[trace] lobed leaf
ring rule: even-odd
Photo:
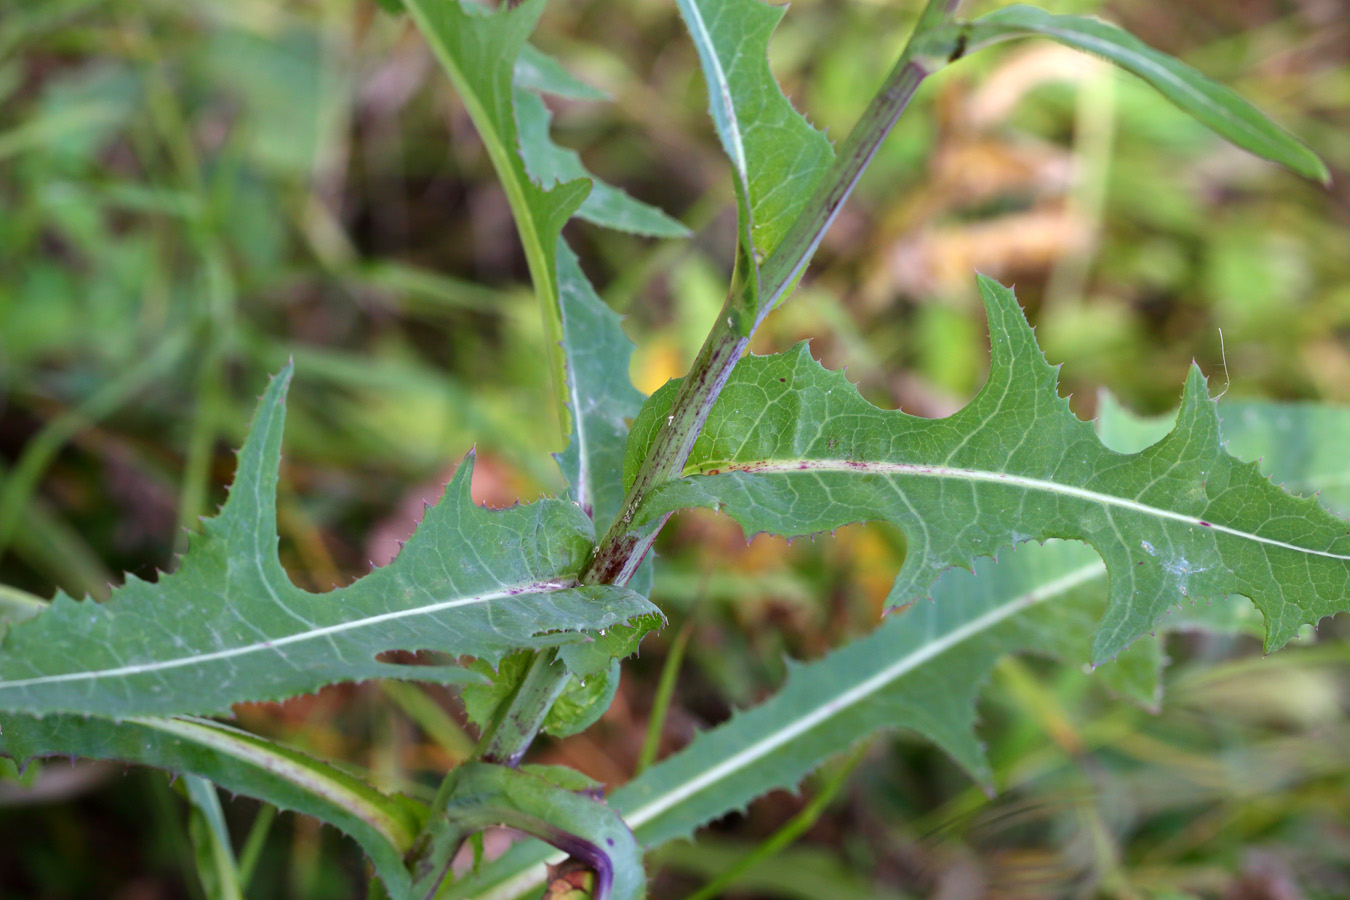
[[[1315,153],[1232,90],[1209,79],[1190,66],[1151,47],[1124,30],[1092,17],[1052,14],[1034,7],[1016,4],[954,27],[945,34],[955,34],[962,52],[966,53],[988,44],[1029,35],[1042,36],[1104,58],[1146,81],[1174,104],[1230,142],[1257,155],[1279,163],[1308,178],[1328,185],[1331,177],[1324,163]]]
[[[1306,496],[1315,496],[1319,502],[1341,515],[1350,517],[1350,461],[1344,449],[1350,445],[1350,408],[1310,402],[1280,402],[1253,400],[1228,400],[1219,404],[1222,435],[1232,455],[1257,462],[1263,472],[1284,489]],[[1098,404],[1098,424],[1102,440],[1114,449],[1124,452],[1136,452],[1160,440],[1175,425],[1175,414],[1152,417],[1139,417],[1120,405],[1111,394],[1103,392]]]
[[[1022,541],[1061,538],[1087,541],[1102,555],[1110,575],[1110,601],[1094,642],[1093,661],[1110,659],[1151,628],[1163,610],[1185,600],[1206,601],[1237,593],[1252,599],[1265,618],[1267,650],[1281,647],[1300,627],[1345,610],[1350,586],[1350,525],[1308,499],[1286,495],[1262,476],[1254,464],[1242,464],[1222,451],[1217,410],[1196,367],[1187,380],[1177,426],[1164,440],[1134,455],[1110,451],[1056,393],[1056,370],[1046,363],[1011,291],[981,277],[992,342],[991,371],[986,385],[967,407],[947,419],[925,420],[868,404],[840,373],[825,371],[802,346],[784,355],[746,358],[735,370],[688,459],[684,477],[653,489],[637,513],[635,525],[690,506],[726,510],[749,532],[807,535],[862,520],[885,520],[904,531],[909,551],[889,597],[892,607],[920,599],[941,572]],[[672,382],[652,396],[632,430],[625,477],[630,480],[667,413],[676,386]]]
[[[548,110],[531,89],[575,97],[588,94],[587,86],[566,74],[561,66],[525,43],[544,8],[545,0],[530,0],[493,11],[459,0],[407,0],[403,3],[452,81],[484,143],[510,204],[540,303],[549,343],[550,371],[560,395],[565,383],[565,362],[558,346],[563,337],[557,252],[563,226],[577,212],[598,223],[648,234],[673,235],[685,233],[683,227],[663,213],[589,177],[574,152],[556,146],[548,135]]]
[[[353,837],[368,855],[392,897],[405,897],[411,880],[402,861],[419,830],[426,809],[409,798],[384,796],[358,779],[300,753],[239,730],[206,720],[138,717],[115,723],[104,718],[58,715],[42,717],[6,715],[0,739],[0,753],[21,762],[39,756],[68,755],[117,760],[200,776],[226,789],[321,819]]]
[[[777,85],[768,62],[768,43],[787,6],[771,6],[757,0],[676,0],[697,51],[709,97],[709,110],[721,143],[732,164],[741,234],[741,265],[751,270],[775,249],[811,197],[812,191],[833,163],[834,152],[826,136],[796,111]]]
[[[78,602],[63,594],[38,617],[13,626],[0,644],[0,709],[35,713],[76,712],[112,717],[223,713],[236,702],[282,699],[336,682],[382,677],[446,681],[478,680],[468,670],[451,666],[406,666],[378,661],[377,655],[390,650],[429,650],[496,661],[509,651],[589,640],[581,631],[600,631],[656,612],[648,601],[627,588],[576,585],[576,575],[594,543],[593,524],[575,504],[553,499],[493,512],[473,505],[469,491],[474,458],[470,455],[395,561],[347,587],[317,596],[293,586],[278,560],[275,498],[289,366],[268,388],[240,457],[237,477],[219,517],[207,521],[176,572],[152,584],[132,577],[106,603]]]
[[[607,93],[575,77],[556,59],[527,43],[522,48],[514,64],[513,80],[516,87],[567,98],[588,101],[604,101],[610,99]]]
[[[592,189],[577,211],[576,216],[601,226],[651,237],[686,237],[690,232],[685,226],[656,207],[637,200],[624,191],[597,178],[586,170],[578,153],[555,143],[550,136],[551,114],[540,95],[517,87],[515,99],[516,115],[521,138],[520,151],[530,178],[545,187],[575,179],[588,178],[592,180]]]
[[[1024,544],[998,561],[978,560],[973,575],[960,571],[946,573],[933,588],[933,600],[887,618],[873,635],[835,651],[818,662],[792,667],[784,690],[770,701],[697,738],[694,744],[652,768],[610,798],[649,848],[688,834],[699,825],[728,813],[763,791],[793,786],[824,759],[880,728],[908,728],[934,737],[977,777],[987,780],[988,768],[968,729],[976,693],[985,673],[1003,653],[1025,651],[1056,655],[1073,666],[1088,660],[1088,636],[1104,605],[1106,567],[1095,553],[1080,543],[1049,541],[1043,546]],[[1242,444],[1244,455],[1297,483],[1350,481],[1350,459],[1334,459],[1350,426],[1350,410],[1306,404],[1228,402],[1220,405],[1225,437]],[[516,897],[541,881],[547,847],[523,845],[467,882],[452,896],[499,900]],[[1092,676],[1147,703],[1156,703],[1156,672],[1162,661],[1158,641],[1141,640],[1116,661],[1095,669]],[[1099,406],[1098,431],[1114,449],[1138,451],[1162,439],[1172,427],[1166,418],[1141,421],[1107,398]],[[1209,607],[1186,605],[1165,615],[1158,625],[1169,630],[1246,630],[1252,606],[1239,597]],[[853,702],[822,713],[820,697],[853,698]],[[768,753],[753,749],[763,740],[776,746]],[[767,760],[765,780],[756,780],[761,759]],[[916,696],[926,712],[913,719]]]

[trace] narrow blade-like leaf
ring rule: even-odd
[[[188,830],[193,847],[197,871],[206,900],[244,900],[237,862],[235,857],[217,788],[213,783],[197,775],[185,774],[178,783],[178,787],[190,803]]]
[[[965,53],[983,45],[1029,35],[1039,35],[1104,58],[1146,81],[1174,104],[1230,142],[1257,155],[1279,163],[1304,176],[1325,184],[1331,179],[1325,165],[1315,153],[1232,90],[1209,79],[1195,69],[1166,54],[1152,48],[1124,30],[1092,17],[1052,14],[1037,8],[1017,3],[953,28],[957,39]]]
[[[356,778],[295,751],[219,723],[199,719],[133,718],[117,724],[102,718],[61,715],[39,717],[6,715],[0,739],[0,754],[22,761],[41,756],[68,755],[117,760],[197,775],[231,791],[260,799],[285,809],[311,815],[342,830],[360,844],[393,897],[404,897],[411,882],[402,861],[420,828],[426,810],[410,798],[383,796]]]
[[[1056,391],[1056,370],[1047,364],[1011,291],[981,278],[993,349],[989,382],[967,407],[947,419],[925,420],[868,404],[839,373],[825,371],[801,345],[792,353],[742,360],[716,404],[685,468],[687,476],[652,490],[637,516],[638,523],[684,507],[705,506],[727,511],[749,532],[808,535],[864,519],[888,521],[904,531],[909,549],[889,600],[895,606],[921,599],[940,572],[1028,539],[1083,539],[1100,552],[1110,573],[1111,600],[1094,644],[1094,661],[1109,659],[1151,628],[1164,609],[1187,600],[1203,602],[1235,593],[1251,598],[1265,618],[1267,649],[1280,647],[1303,626],[1346,609],[1350,596],[1350,525],[1308,499],[1285,495],[1252,465],[1240,463],[1222,451],[1217,412],[1198,368],[1187,379],[1177,427],[1163,441],[1135,455],[1109,451]],[[630,478],[665,417],[676,385],[672,382],[648,400],[630,438],[626,478]]]
[[[420,528],[394,562],[347,587],[318,596],[293,586],[278,560],[275,504],[288,369],[270,385],[240,456],[237,477],[219,517],[208,521],[176,572],[152,584],[132,577],[106,603],[78,602],[62,594],[42,615],[12,627],[0,647],[0,709],[37,713],[74,712],[111,716],[223,713],[236,702],[282,699],[336,682],[384,676],[436,681],[477,678],[459,667],[402,666],[376,660],[386,650],[426,650],[496,660],[509,651],[589,639],[580,631],[601,630],[656,612],[644,598],[625,588],[576,585],[576,575],[593,544],[593,524],[576,504],[552,499],[493,512],[473,505],[469,492],[473,456],[460,466],[440,503],[429,510]]]

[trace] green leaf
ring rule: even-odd
[[[652,237],[686,237],[690,232],[684,225],[657,208],[637,200],[625,192],[597,178],[586,170],[577,152],[554,143],[549,132],[552,115],[541,97],[530,91],[517,88],[515,98],[517,122],[520,130],[520,150],[530,177],[544,187],[573,179],[590,178],[594,186],[577,213],[579,217],[600,226]]]
[[[100,718],[63,715],[40,717],[6,715],[0,735],[0,753],[22,762],[36,756],[69,755],[118,760],[197,775],[232,791],[264,800],[279,807],[316,817],[342,830],[359,842],[394,897],[406,897],[410,880],[402,860],[418,832],[425,810],[409,798],[384,796],[354,777],[296,752],[242,731],[206,720],[139,717],[116,723]]]
[[[870,634],[810,664],[790,664],[786,684],[773,698],[696,737],[692,743],[612,794],[609,803],[620,812],[643,845],[653,847],[678,838],[774,789],[792,788],[828,758],[881,729],[908,729],[934,741],[986,785],[991,774],[973,730],[976,697],[992,666],[1007,652],[1034,651],[1074,662],[1086,661],[1090,628],[1103,607],[1103,568],[1100,558],[1082,543],[1053,541],[1041,546],[1026,543],[1000,560],[978,559],[972,572],[950,571],[933,587],[933,599],[888,617]],[[518,848],[450,892],[449,897],[503,900],[521,895],[543,879],[542,862],[550,856],[545,848],[529,845]]]
[[[1009,6],[972,21],[953,26],[965,52],[1000,41],[1031,35],[1045,36],[1060,43],[1104,58],[1146,81],[1178,107],[1232,143],[1256,155],[1275,161],[1310,179],[1329,185],[1330,175],[1323,161],[1304,144],[1272,121],[1234,91],[1208,79],[1198,71],[1168,55],[1154,49],[1127,32],[1096,18],[1051,14],[1037,8],[1018,4]]]
[[[559,61],[526,43],[515,62],[513,78],[516,87],[576,100],[603,101],[611,99],[607,93],[573,76]]]
[[[532,88],[570,97],[593,96],[583,84],[565,73],[562,66],[525,43],[543,10],[545,0],[530,0],[492,12],[455,0],[406,0],[405,6],[449,76],[484,143],[508,199],[523,246],[545,324],[551,373],[560,397],[566,384],[565,363],[560,347],[563,333],[557,252],[563,226],[575,213],[602,225],[653,235],[678,236],[688,233],[679,222],[588,175],[575,152],[555,145],[548,133],[549,112]]]
[[[531,0],[493,12],[455,0],[404,0],[407,9],[450,78],[483,141],[511,207],[543,315],[553,378],[560,392],[564,383],[563,360],[557,344],[562,338],[555,253],[562,227],[584,202],[592,186],[585,178],[576,178],[545,189],[529,177],[520,151],[521,143],[517,128],[514,81],[516,63],[543,9],[545,0]]]
[[[709,110],[722,146],[731,162],[738,207],[741,263],[749,279],[761,260],[771,254],[810,199],[813,189],[833,163],[834,152],[827,138],[796,111],[778,87],[768,63],[768,45],[771,34],[786,11],[786,6],[771,6],[756,0],[678,0],[679,9],[697,50],[709,97]]]
[[[947,419],[927,420],[869,405],[840,373],[825,371],[802,346],[784,355],[746,358],[737,366],[693,450],[682,478],[653,489],[637,512],[635,526],[681,508],[704,506],[727,511],[750,533],[765,531],[792,536],[831,530],[852,521],[883,520],[903,530],[908,553],[889,598],[892,607],[921,599],[941,572],[1029,539],[1084,539],[1102,555],[1110,574],[1110,602],[1094,642],[1093,660],[1108,660],[1149,630],[1163,611],[1184,601],[1205,602],[1235,593],[1251,598],[1265,618],[1267,650],[1279,648],[1303,625],[1344,610],[1350,591],[1350,525],[1308,499],[1283,494],[1250,465],[1223,453],[1216,408],[1196,367],[1187,380],[1177,427],[1163,441],[1135,455],[1109,451],[1056,393],[1056,370],[1046,363],[1011,291],[981,277],[993,348],[989,381],[969,406]],[[651,397],[632,430],[625,478],[631,478],[666,415],[677,384],[671,382]]]
[[[105,603],[78,602],[63,594],[40,616],[12,627],[0,647],[0,709],[38,713],[79,712],[111,717],[223,713],[236,702],[284,699],[335,682],[387,677],[432,681],[476,680],[466,669],[450,666],[406,666],[378,661],[378,654],[393,650],[429,650],[495,661],[509,651],[591,640],[581,631],[599,631],[655,612],[654,606],[631,590],[609,586],[576,586],[576,575],[594,543],[593,524],[575,504],[554,499],[494,512],[474,506],[469,493],[473,456],[460,466],[439,503],[393,563],[344,588],[319,596],[293,586],[278,560],[275,500],[289,366],[268,388],[240,457],[236,481],[218,518],[208,520],[176,572],[152,584],[132,577]]]
[[[46,609],[47,602],[33,595],[7,585],[0,585],[0,638],[1,640],[10,624],[25,621],[36,616]]]
[[[629,424],[638,415],[645,397],[630,383],[629,366],[634,346],[621,327],[621,318],[600,299],[582,271],[576,257],[563,241],[558,250],[564,353],[567,365],[567,392],[572,424],[568,447],[556,457],[570,489],[568,494],[601,526],[615,519],[624,498],[622,475]]]
[[[449,797],[444,818],[455,827],[449,832],[453,840],[491,826],[504,825],[546,841],[595,872],[595,900],[637,900],[646,894],[641,850],[628,827],[613,808],[589,796],[590,790],[578,782],[575,773],[555,767],[530,767],[522,771],[478,761],[460,766],[449,775],[441,793]],[[412,855],[416,888],[439,884],[440,872],[421,872],[417,866],[420,847]]]
[[[1350,516],[1350,458],[1344,450],[1350,443],[1350,408],[1309,402],[1289,403],[1229,399],[1219,404],[1222,433],[1231,454],[1241,459],[1257,461],[1263,473],[1286,490],[1306,496],[1315,496],[1319,502],[1343,516]],[[1139,417],[1123,407],[1111,394],[1103,391],[1098,404],[1099,434],[1105,444],[1121,452],[1136,452],[1160,440],[1174,425],[1176,413],[1155,417]]]

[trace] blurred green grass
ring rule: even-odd
[[[0,581],[46,596],[56,588],[101,597],[117,574],[170,568],[189,528],[223,498],[246,421],[268,373],[295,359],[281,503],[282,553],[297,582],[318,590],[352,580],[389,555],[468,448],[480,450],[475,496],[499,506],[561,488],[548,452],[560,449],[534,302],[507,209],[467,117],[411,26],[365,2],[49,0],[4,10],[0,26]],[[804,287],[755,340],[760,353],[810,337],[817,356],[848,371],[873,401],[930,416],[948,411],[979,387],[987,350],[971,270],[1012,281],[1083,415],[1102,384],[1143,412],[1172,407],[1191,357],[1236,395],[1350,403],[1350,17],[1335,0],[1156,3],[1065,0],[1054,12],[1101,12],[1238,89],[1322,153],[1337,179],[1328,192],[1226,147],[1134,81],[1044,44],[1016,45],[960,63],[927,85],[829,236]],[[986,799],[931,748],[881,739],[799,847],[745,874],[742,896],[831,897],[841,865],[882,896],[1338,897],[1350,894],[1345,656],[1329,644],[1290,650],[1254,671],[1254,645],[1178,639],[1168,707],[1159,719],[1116,702],[1078,673],[1031,661],[1004,665],[981,711],[1004,793]],[[683,218],[696,237],[658,244],[573,223],[567,235],[638,345],[633,378],[645,391],[684,371],[723,295],[734,225],[729,182],[706,116],[694,54],[668,1],[553,0],[536,41],[614,101],[559,105],[556,132],[605,178]],[[670,641],[687,621],[697,636],[680,671],[662,748],[773,690],[786,654],[809,658],[870,627],[903,548],[883,529],[846,528],[833,543],[744,542],[724,521],[691,515],[665,536],[658,596],[672,623],[630,666],[616,706],[592,732],[540,751],[614,781],[632,773]],[[92,768],[61,802],[21,807],[7,782],[0,818],[0,891],[7,897],[194,897],[175,801],[157,776]],[[361,685],[276,707],[240,709],[246,725],[373,772],[387,786],[421,790],[455,760],[456,698],[435,692],[431,706]],[[838,140],[864,106],[916,12],[916,3],[800,0],[787,16],[771,50],[775,70],[797,104]],[[250,897],[356,897],[361,865],[351,845],[285,816],[269,835]],[[656,897],[682,897],[798,812],[805,799],[772,796],[712,830],[698,847],[662,851]],[[241,843],[255,807],[226,805]],[[24,781],[50,785],[64,765],[33,766]]]

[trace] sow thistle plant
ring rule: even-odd
[[[1028,650],[1095,665],[1124,696],[1153,697],[1162,655],[1152,635],[1160,626],[1235,630],[1248,597],[1263,618],[1266,651],[1276,651],[1302,628],[1350,607],[1350,525],[1309,498],[1294,496],[1225,451],[1225,440],[1271,426],[1272,406],[1250,403],[1223,421],[1198,367],[1187,376],[1175,426],[1132,455],[1107,448],[1104,431],[1143,428],[1108,405],[1097,428],[1072,414],[1010,288],[978,276],[992,348],[988,380],[970,404],[945,419],[925,419],[872,406],[841,373],[823,368],[805,345],[763,358],[745,354],[754,331],[792,292],[829,225],[925,77],[997,41],[1040,36],[1104,58],[1131,72],[1232,143],[1319,182],[1328,178],[1320,159],[1235,94],[1105,22],[1014,5],[969,21],[950,2],[928,2],[892,70],[851,133],[835,148],[782,95],[767,66],[768,41],[784,10],[753,0],[676,0],[705,78],[711,117],[730,164],[738,216],[735,272],[725,302],[689,372],[645,398],[627,380],[632,346],[560,235],[570,217],[663,239],[683,236],[681,223],[587,174],[576,154],[551,142],[544,93],[593,100],[596,93],[528,43],[545,0],[494,10],[458,0],[390,0],[391,14],[411,16],[450,78],[480,134],[511,206],[547,330],[551,369],[570,439],[559,460],[568,495],[492,512],[471,502],[472,453],[395,561],[348,586],[319,596],[293,586],[277,558],[276,494],[290,366],[265,388],[224,507],[193,539],[175,571],[151,583],[132,577],[103,604],[58,595],[48,608],[10,607],[0,660],[0,751],[19,760],[55,754],[124,760],[188,775],[190,794],[217,786],[321,819],[358,840],[373,866],[372,896],[507,898],[548,891],[624,900],[644,895],[643,850],[680,837],[771,790],[795,785],[823,762],[880,729],[909,729],[930,739],[985,785],[992,777],[973,732],[974,698],[1001,656]],[[906,554],[882,621],[871,634],[791,671],[781,690],[610,793],[568,768],[520,765],[540,730],[567,736],[591,725],[613,699],[621,663],[664,618],[648,598],[652,542],[671,515],[694,506],[723,511],[749,534],[812,535],[864,520],[889,523],[905,536]],[[334,683],[375,678],[458,684],[482,736],[473,758],[450,772],[431,803],[386,794],[337,768],[216,720],[238,702],[284,700]],[[455,879],[449,862],[476,832],[503,824],[535,838]],[[398,649],[467,665],[385,662]],[[1290,466],[1273,443],[1268,468]]]

